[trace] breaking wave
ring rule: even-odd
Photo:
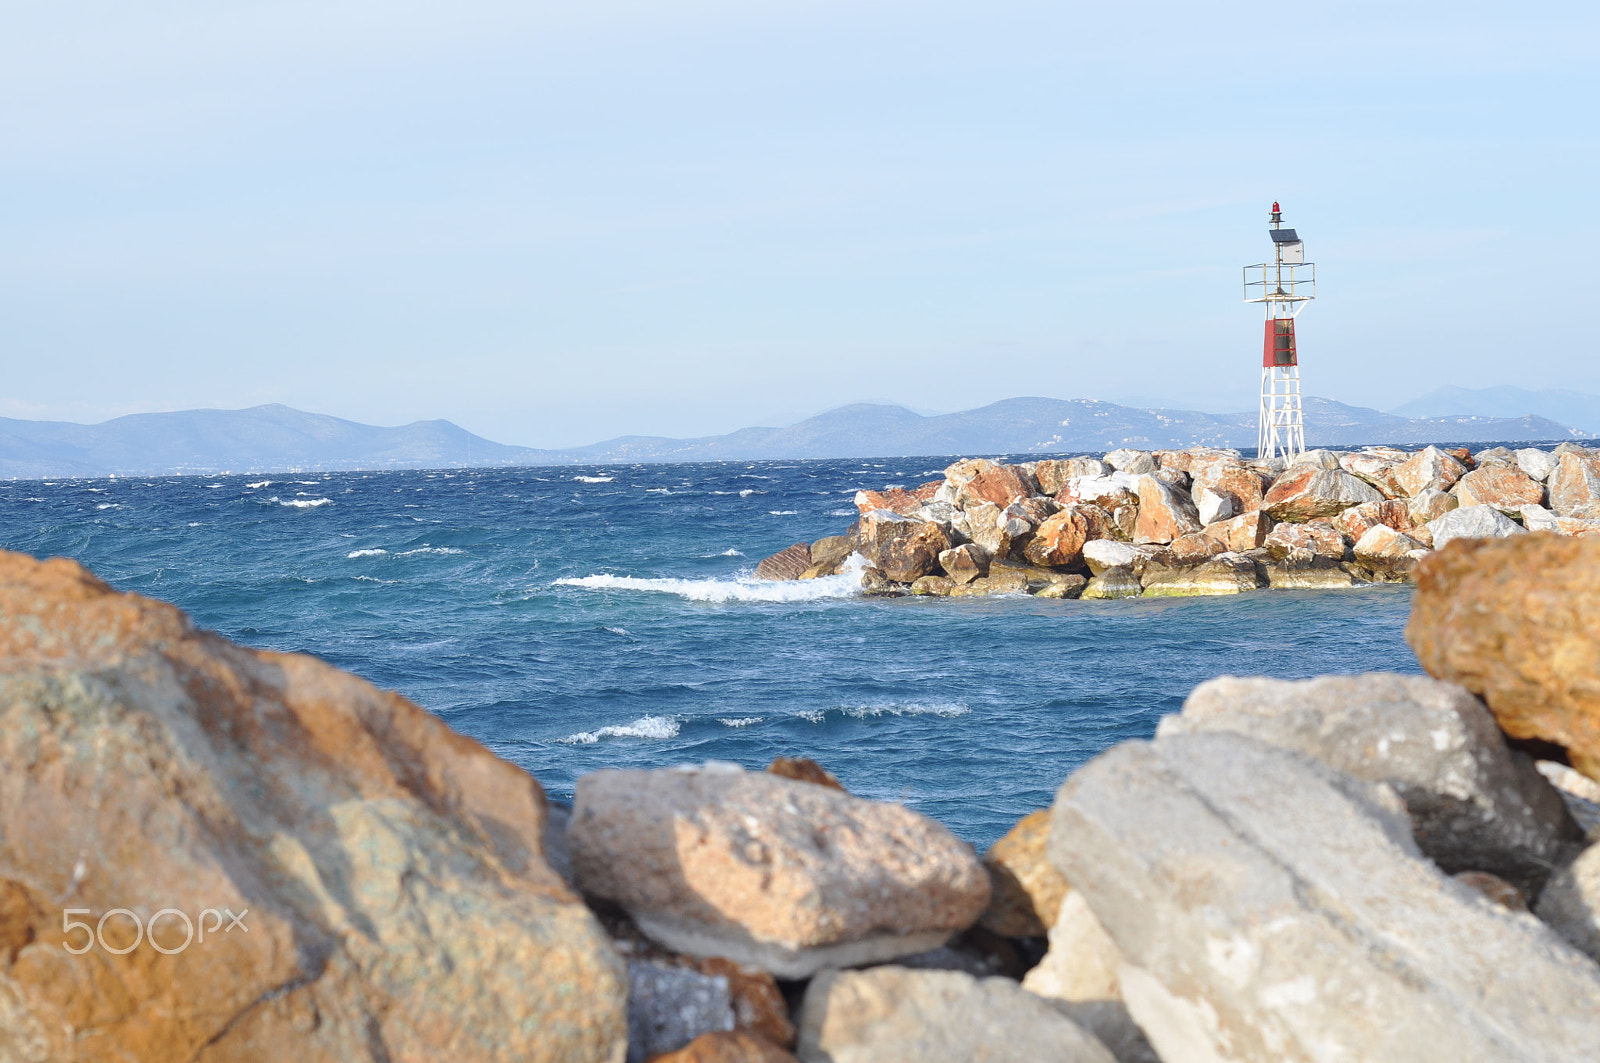
[[[553,584],[596,590],[626,590],[674,594],[689,600],[721,603],[728,602],[793,602],[852,597],[860,594],[859,567],[845,573],[803,581],[774,581],[747,579],[636,578],[605,574],[557,579]]]
[[[270,501],[275,501],[282,506],[297,508],[314,508],[329,504],[333,501],[327,498],[282,500],[274,496]]]
[[[577,475],[572,478],[576,481],[586,483],[608,483],[614,481],[614,477],[608,476],[590,477],[592,476]]]
[[[367,549],[359,549],[352,551],[347,554],[347,558],[352,559],[386,555],[388,551],[381,548],[369,548]]]
[[[578,745],[594,744],[605,738],[639,738],[661,740],[674,738],[679,734],[680,726],[676,718],[668,716],[645,716],[624,725],[607,726],[591,731],[577,733],[555,740],[561,744]]]

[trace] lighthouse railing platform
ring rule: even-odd
[[[1244,301],[1253,303],[1268,302],[1301,302],[1316,298],[1315,263],[1285,263],[1271,262],[1243,267]]]

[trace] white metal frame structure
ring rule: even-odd
[[[1244,267],[1244,301],[1265,304],[1266,325],[1259,409],[1258,455],[1263,458],[1283,457],[1291,460],[1305,451],[1304,424],[1293,322],[1308,301],[1315,298],[1315,263],[1305,262],[1303,244],[1293,229],[1283,229],[1278,203],[1274,203],[1270,218],[1275,252],[1275,261]]]

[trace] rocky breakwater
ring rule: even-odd
[[[803,579],[840,573],[857,556],[867,594],[959,596],[1019,593],[1061,598],[1112,598],[1232,594],[1263,588],[1322,588],[1408,580],[1420,560],[1453,539],[1503,538],[1538,529],[1573,538],[1600,534],[1600,453],[1566,442],[1554,449],[1408,450],[1378,447],[1353,452],[1309,451],[1293,461],[1243,459],[1237,451],[1200,447],[1171,451],[1114,450],[1105,455],[1004,465],[983,459],[958,460],[941,479],[916,487],[858,491],[855,501],[861,517],[845,534],[794,545],[760,563],[758,578]]]

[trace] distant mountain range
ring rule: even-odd
[[[1405,418],[1434,418],[1465,415],[1492,417],[1513,417],[1534,414],[1568,425],[1590,434],[1600,434],[1600,397],[1557,389],[1531,390],[1509,386],[1474,389],[1446,386],[1388,412]]]
[[[1203,444],[1249,448],[1256,443],[1256,413],[1216,415],[1191,411],[1144,409],[1091,400],[1012,398],[964,412],[925,417],[896,405],[860,404],[842,407],[783,428],[748,428],[724,435],[692,439],[628,436],[574,449],[545,450],[497,444],[440,419],[395,427],[377,427],[273,404],[235,411],[203,410],[125,416],[97,425],[0,419],[0,479],[417,468],[934,455],[1097,453],[1121,446],[1151,449]],[[1308,443],[1313,446],[1544,441],[1586,437],[1589,433],[1541,416],[1452,415],[1407,417],[1310,397],[1304,400]],[[1563,392],[1521,393],[1587,399],[1600,411],[1600,399]],[[1514,389],[1490,389],[1499,401],[1515,404]],[[1449,399],[1446,389],[1404,407]]]

